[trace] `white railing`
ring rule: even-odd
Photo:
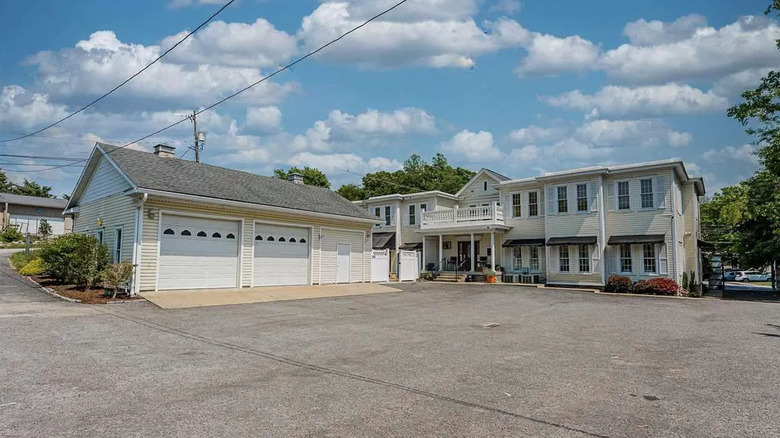
[[[459,208],[456,206],[451,210],[436,210],[423,213],[421,225],[422,228],[436,228],[440,227],[476,225],[483,223],[488,224],[492,223],[503,224],[504,218],[503,207],[494,202],[488,206],[484,206],[464,208]]]

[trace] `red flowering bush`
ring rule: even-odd
[[[677,295],[680,290],[680,286],[673,280],[669,278],[655,278],[647,280],[642,280],[633,285],[633,293],[642,294],[664,295],[671,296]]]
[[[608,278],[607,284],[605,288],[607,292],[626,293],[631,292],[632,288],[632,283],[631,279],[625,276],[613,275]]]

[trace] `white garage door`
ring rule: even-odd
[[[64,218],[20,215],[11,214],[9,218],[9,224],[16,227],[20,231],[25,234],[37,234],[38,232],[41,220],[45,220],[50,224],[53,235],[63,235],[65,230],[64,227],[65,222]]]
[[[232,288],[238,287],[237,281],[239,265],[238,252],[240,238],[239,233],[239,222],[162,214],[158,289]]]
[[[309,229],[305,228],[282,226],[256,223],[255,228],[253,286],[298,285],[309,284],[310,253],[309,248]]]

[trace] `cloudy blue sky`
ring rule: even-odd
[[[565,168],[682,157],[691,173],[704,176],[709,192],[749,176],[757,166],[750,139],[724,111],[770,69],[780,67],[780,57],[773,41],[780,37],[778,21],[762,14],[769,0],[604,1],[472,0],[412,0],[324,52],[199,118],[200,126],[208,132],[203,161],[269,175],[274,168],[307,165],[323,168],[335,186],[358,181],[364,172],[396,169],[413,152],[427,158],[442,151],[452,163],[475,169],[487,167],[516,178]],[[181,118],[183,114],[214,102],[340,34],[397,0],[239,0],[199,33],[125,87],[87,111],[34,138],[0,145],[0,152],[85,157],[97,139],[122,145]],[[39,128],[108,90],[145,65],[216,10],[225,0],[138,0],[131,2],[28,0],[24,2],[0,2],[0,88],[0,139]],[[50,161],[9,160],[0,165],[16,182],[26,177],[54,186],[56,194],[70,193],[80,172],[79,166],[41,172]],[[173,144],[181,154],[192,141],[192,125],[184,124],[134,146],[149,150],[156,143]]]

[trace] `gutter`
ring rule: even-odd
[[[190,195],[151,189],[139,188],[133,192],[140,194],[172,198],[182,200],[199,202],[243,208],[262,211],[282,213],[290,214],[291,213],[312,217],[329,219],[341,221],[355,222],[374,225],[381,222],[377,219],[353,217],[335,214],[306,211],[289,208],[261,205],[238,201],[227,200],[195,195]]]

